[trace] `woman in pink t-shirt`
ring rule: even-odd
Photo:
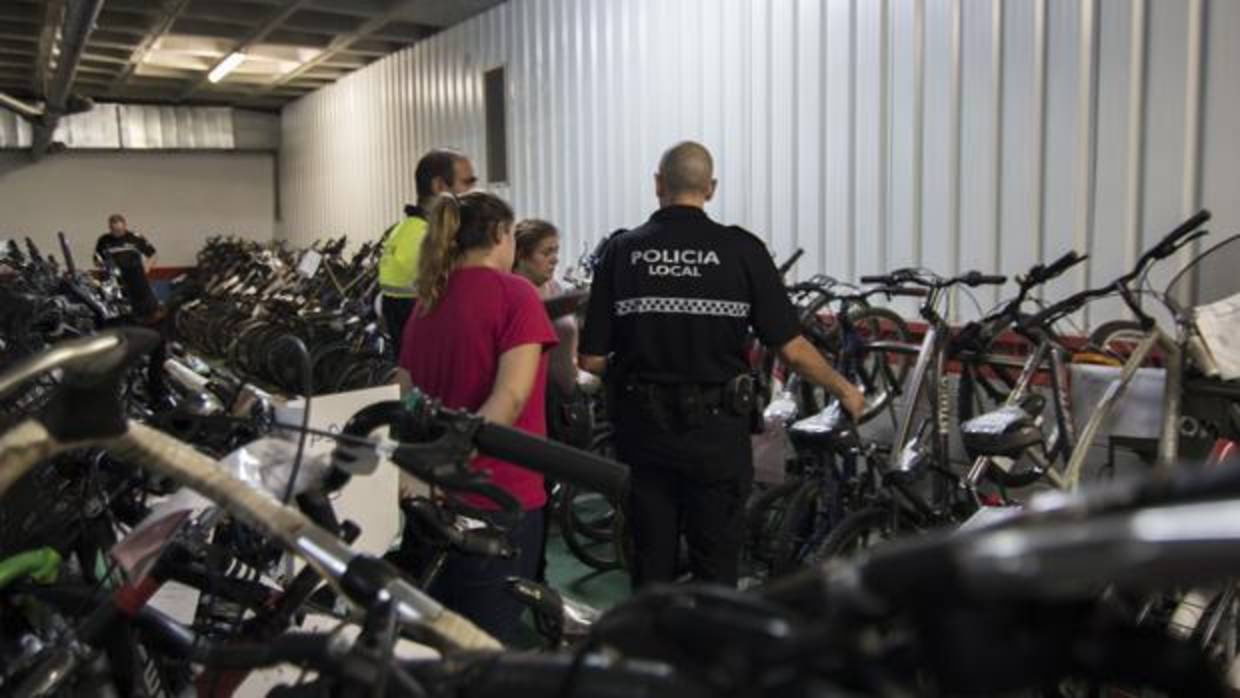
[[[514,259],[513,210],[502,200],[487,193],[475,192],[459,196],[441,195],[429,212],[429,226],[420,257],[416,307],[404,328],[400,362],[416,387],[450,407],[475,411],[488,420],[546,436],[545,395],[549,348],[556,346],[556,335],[535,287],[528,281],[510,273]],[[542,475],[510,463],[480,456],[472,466],[490,473],[493,482],[514,495],[526,513],[508,536],[520,552],[511,560],[460,555],[450,557],[431,591],[442,603],[468,617],[501,640],[510,640],[518,628],[521,605],[507,593],[504,583],[508,576],[535,576],[545,500]],[[487,499],[462,497],[461,502],[478,509],[495,509]]]

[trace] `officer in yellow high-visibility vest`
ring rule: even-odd
[[[446,149],[435,149],[423,156],[416,165],[415,176],[418,204],[405,206],[406,219],[390,228],[384,240],[379,267],[379,281],[382,298],[381,308],[385,323],[395,346],[395,356],[399,359],[404,325],[415,305],[414,283],[416,279],[422,242],[427,232],[427,221],[423,206],[440,193],[462,194],[471,190],[477,181],[471,161],[461,153]]]

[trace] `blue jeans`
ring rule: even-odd
[[[539,509],[525,512],[517,526],[508,533],[509,542],[518,550],[516,556],[510,559],[453,553],[449,555],[439,576],[432,584],[430,590],[431,595],[450,609],[468,618],[481,628],[507,645],[519,638],[520,617],[525,606],[506,590],[505,582],[509,577],[536,578],[544,524],[544,511]]]

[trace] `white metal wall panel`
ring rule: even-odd
[[[655,206],[651,176],[661,150],[681,138],[701,139],[716,153],[720,186],[711,213],[754,230],[782,258],[799,245],[808,252],[796,271],[802,277],[821,271],[848,278],[899,266],[924,265],[945,273],[975,268],[1014,274],[1074,247],[1093,256],[1089,263],[1047,291],[1051,297],[1118,276],[1143,248],[1199,204],[1216,210],[1215,230],[1227,231],[1240,219],[1240,140],[1232,126],[1240,101],[1234,70],[1240,58],[1231,38],[1240,32],[1240,2],[1229,0],[513,0],[371,66],[292,104],[284,110],[281,179],[284,235],[301,243],[329,234],[374,237],[399,217],[401,205],[412,198],[417,155],[436,145],[457,146],[475,157],[479,176],[486,177],[481,73],[502,64],[508,73],[509,182],[487,185],[510,200],[520,216],[544,216],[562,227],[568,264],[607,231],[641,222]],[[1236,290],[1212,263],[1197,284],[1204,295]],[[1101,304],[1082,317],[1094,325],[1121,313],[1119,306]],[[983,304],[997,300],[997,291],[978,293]],[[961,317],[975,312],[967,300],[957,307]]]

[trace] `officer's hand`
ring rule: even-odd
[[[860,422],[862,416],[866,407],[864,395],[856,386],[850,385],[839,397],[842,405],[852,418],[854,422]]]

